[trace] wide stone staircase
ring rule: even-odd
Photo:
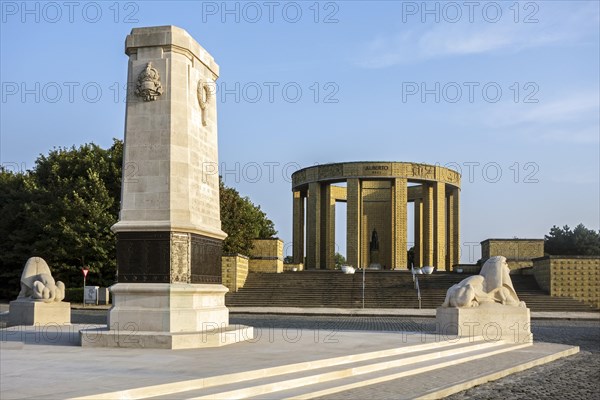
[[[545,343],[508,343],[504,341],[489,341],[481,337],[470,337],[439,340],[430,335],[417,342],[405,343],[398,342],[393,346],[378,351],[362,352],[357,347],[343,355],[300,361],[299,358],[307,358],[311,353],[311,347],[304,352],[289,354],[288,358],[299,362],[287,363],[187,380],[89,396],[79,397],[80,400],[129,398],[134,399],[150,398],[157,399],[202,399],[206,400],[251,398],[310,399],[317,398],[344,399],[365,399],[365,392],[359,389],[369,386],[394,381],[394,387],[400,389],[392,394],[393,399],[437,399],[501,377],[577,353],[579,348],[569,346]],[[377,398],[390,398],[390,392],[382,392]],[[244,364],[245,360],[243,354],[234,361]],[[256,354],[250,354],[256,364]]]
[[[288,272],[277,274],[250,273],[243,288],[236,293],[227,293],[226,304],[231,307],[311,307],[362,308],[362,285],[363,275],[359,271],[355,274],[344,274],[339,271],[317,271]],[[412,276],[408,271],[366,271],[365,276],[365,285],[364,308],[420,308]],[[599,311],[590,306],[570,298],[550,296],[540,289],[533,276],[515,275],[511,277],[518,295],[532,311]],[[469,275],[441,272],[436,272],[430,275],[418,275],[421,298],[421,308],[436,308],[443,303],[447,289]]]

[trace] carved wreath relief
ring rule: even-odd
[[[160,77],[159,73],[157,69],[153,67],[151,62],[148,62],[145,69],[141,72],[137,79],[136,90],[135,94],[140,97],[145,101],[152,101],[157,100],[158,96],[162,95],[163,91],[162,85],[160,81]]]
[[[197,88],[197,96],[200,107],[202,111],[202,125],[205,126],[207,125],[206,116],[207,112],[206,109],[211,97],[211,91],[208,82],[199,81]]]

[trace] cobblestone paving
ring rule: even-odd
[[[448,397],[450,400],[475,399],[600,399],[600,354],[583,351],[578,354],[565,358],[515,374],[509,376],[496,381],[487,383]]]
[[[230,318],[230,323],[249,325],[262,328],[288,328],[317,330],[366,331],[394,332],[401,331],[432,332],[435,330],[435,320],[431,318],[421,318],[399,317],[375,316],[371,317],[357,316],[301,316],[279,315],[254,315],[232,314]]]
[[[479,399],[600,399],[600,323],[589,321],[533,321],[532,323],[532,329],[535,341],[540,341],[580,346],[580,353],[497,380],[448,397],[450,400]]]

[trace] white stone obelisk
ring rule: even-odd
[[[82,345],[90,346],[188,348],[221,345],[252,338],[252,327],[229,327],[229,315],[223,299],[228,289],[221,284],[221,244],[226,235],[221,229],[219,198],[216,101],[213,93],[220,69],[210,54],[204,49],[183,29],[172,26],[134,28],[126,40],[125,52],[129,56],[122,195],[119,222],[112,227],[117,236],[117,255],[118,283],[111,287],[114,307],[110,310],[108,330],[87,334],[82,331]]]

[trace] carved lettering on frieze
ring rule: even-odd
[[[375,164],[371,165],[367,165],[363,167],[363,175],[386,175],[386,176],[391,174],[391,170],[389,165],[386,165]]]

